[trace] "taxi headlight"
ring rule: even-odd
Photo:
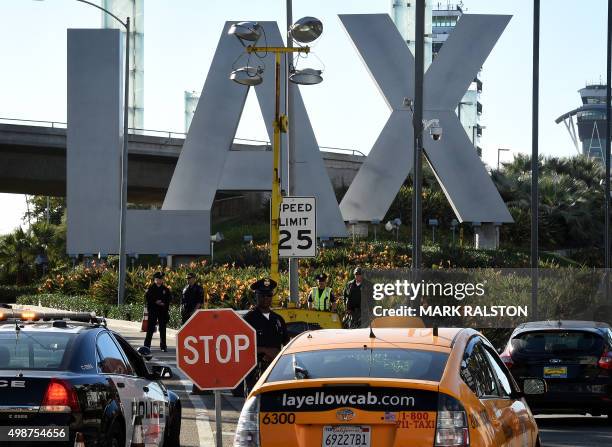
[[[439,397],[437,419],[436,427],[435,444],[436,447],[466,447],[470,445],[469,438],[469,431],[466,412],[460,402],[452,397],[441,393]]]
[[[245,403],[240,414],[237,424],[233,447],[260,447],[259,436],[259,396],[255,396],[248,399]]]

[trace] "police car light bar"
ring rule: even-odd
[[[94,323],[103,323],[104,318],[96,316],[95,312],[38,312],[30,310],[25,310],[21,311],[15,310],[4,310],[0,312],[0,321],[12,320],[29,321],[44,321],[65,320],[77,322]]]

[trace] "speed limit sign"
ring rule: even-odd
[[[280,220],[279,257],[284,258],[295,258],[316,257],[316,202],[314,197],[283,197],[280,209]]]

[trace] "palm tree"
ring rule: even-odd
[[[25,233],[21,227],[10,234],[3,236],[0,242],[0,262],[4,267],[5,273],[10,277],[14,278],[17,285],[22,285],[27,283],[31,275],[33,262],[35,244],[31,235]]]
[[[600,163],[583,156],[568,158],[540,158],[539,196],[540,244],[542,248],[552,249],[602,246],[603,194],[601,183],[604,174]],[[512,244],[527,247],[530,237],[531,195],[531,157],[524,154],[518,154],[512,162],[504,163],[503,168],[492,173],[492,178],[515,220],[515,224],[503,227],[503,238]]]

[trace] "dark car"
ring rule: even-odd
[[[607,414],[612,418],[612,328],[606,323],[583,321],[545,321],[522,324],[514,330],[501,358],[517,380],[529,377],[545,378],[548,388],[547,394],[528,396],[527,400],[532,410],[537,413],[565,413],[598,415]]]
[[[160,379],[172,377],[172,372],[166,366],[147,364],[151,354],[142,350],[143,356],[118,334],[106,328],[104,321],[89,314],[39,314],[29,311],[20,312],[0,310],[0,446],[42,445],[40,441],[51,441],[53,446],[108,446],[119,447],[141,444],[169,447],[178,446],[181,420],[181,404],[178,396],[164,386]]]

